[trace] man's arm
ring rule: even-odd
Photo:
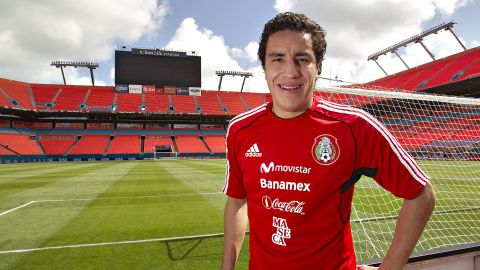
[[[389,249],[378,270],[401,270],[405,265],[423,231],[428,220],[433,210],[435,202],[435,193],[430,183],[427,183],[424,189],[413,199],[405,200],[402,206],[399,214],[393,239]],[[376,267],[358,266],[359,270],[377,269]]]
[[[235,269],[235,266],[244,238],[248,220],[246,199],[236,199],[228,196],[224,212],[224,253],[221,268],[221,270],[231,270]]]

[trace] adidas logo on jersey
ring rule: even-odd
[[[262,154],[259,149],[256,143],[249,148],[245,154],[245,157],[262,157]]]

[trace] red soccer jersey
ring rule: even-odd
[[[250,227],[250,270],[267,269],[301,269],[352,270],[357,268],[349,220],[354,184],[362,174],[372,176],[383,187],[399,197],[412,198],[425,186],[428,178],[388,131],[373,117],[361,110],[314,99],[312,108],[294,119],[282,119],[271,113],[272,103],[265,105],[235,117],[230,123],[227,135],[227,168],[224,192],[232,198],[247,198]]]

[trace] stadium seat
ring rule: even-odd
[[[53,110],[62,111],[80,111],[80,104],[83,103],[89,88],[88,86],[62,86],[61,91],[56,100]]]
[[[43,154],[37,144],[36,140],[30,139],[30,135],[22,134],[0,134],[0,144],[6,146],[13,151],[22,155],[39,155]]]
[[[75,141],[76,136],[72,135],[50,135],[48,136],[39,136],[39,141],[43,148],[45,152],[45,154],[52,155],[63,155],[67,153],[67,152]]]
[[[110,146],[107,152],[107,154],[140,154],[141,139],[140,136],[136,135],[116,135],[111,142]]]
[[[213,115],[224,115],[225,113],[222,109],[222,107],[219,101],[218,96],[220,92],[218,91],[207,91],[203,90],[201,96],[197,96],[196,98],[198,103],[198,106],[202,108],[201,111],[202,114]]]
[[[142,94],[141,94],[140,94],[118,93],[116,99],[116,103],[118,106],[118,111],[121,112],[141,112],[143,111],[139,108],[142,104]]]
[[[225,153],[226,151],[226,141],[224,136],[205,136],[205,141],[210,149],[211,149],[213,153]]]
[[[0,78],[0,88],[7,94],[9,99],[15,100],[16,103],[18,103],[19,108],[28,109],[34,109],[31,100],[31,96],[29,92],[30,84],[22,82],[4,79]],[[12,104],[11,107],[17,107]]]
[[[197,136],[182,135],[178,135],[175,139],[177,147],[178,147],[178,152],[183,153],[209,153],[209,151],[206,147],[202,140]]]
[[[83,135],[81,139],[77,141],[77,143],[73,147],[69,153],[70,154],[103,154],[106,149],[107,146],[109,141],[109,136],[103,135]]]
[[[59,92],[60,94],[60,89],[59,85],[36,84],[35,84],[30,85],[32,89],[34,104],[35,102],[35,107],[38,109],[43,110],[47,108],[47,104],[49,104],[53,106],[54,102],[54,100]]]
[[[145,136],[144,145],[144,152],[147,153],[151,153],[155,152],[155,147],[158,146],[166,145],[170,147],[174,153],[176,151],[172,140],[170,136],[166,135],[147,135]]]

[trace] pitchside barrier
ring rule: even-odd
[[[33,162],[72,162],[95,161],[122,160],[148,160],[155,159],[159,160],[164,159],[200,159],[221,158],[225,158],[225,153],[170,153],[167,155],[163,155],[159,156],[154,153],[146,153],[142,154],[113,154],[103,155],[99,154],[65,155],[23,155],[19,156],[15,155],[0,155],[0,164],[30,163]]]

